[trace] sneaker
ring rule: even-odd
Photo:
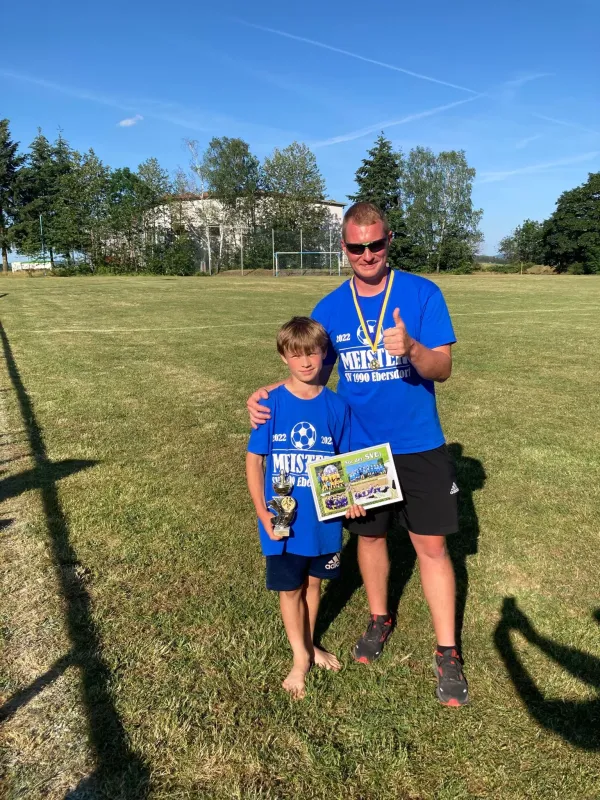
[[[386,615],[371,615],[366,631],[357,642],[352,651],[352,656],[356,662],[367,664],[371,663],[381,655],[385,643],[392,631],[394,626],[394,620],[392,614]]]
[[[436,694],[442,705],[453,707],[459,707],[469,703],[468,685],[463,673],[461,660],[457,651],[453,649],[442,654],[439,650],[435,652],[433,666],[438,683]]]

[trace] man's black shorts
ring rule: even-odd
[[[447,535],[458,531],[458,489],[454,464],[445,444],[435,449],[411,454],[394,454],[394,460],[404,499],[401,503],[385,506],[377,510],[368,511],[367,516],[347,522],[346,526],[350,532],[365,536],[382,536],[387,533],[395,516],[402,527],[416,534],[423,535]]]

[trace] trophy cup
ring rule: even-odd
[[[273,489],[278,496],[273,498],[267,502],[267,508],[276,515],[273,520],[273,530],[275,534],[280,537],[289,537],[290,533],[290,525],[293,519],[297,506],[297,502],[290,494],[294,485],[283,467],[278,474],[272,481]]]

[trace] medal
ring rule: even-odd
[[[356,310],[362,330],[366,340],[370,346],[371,354],[371,359],[368,366],[372,370],[380,369],[382,365],[378,358],[377,344],[381,336],[383,321],[387,307],[390,295],[394,277],[394,271],[390,270],[382,304],[379,315],[376,327],[374,340],[372,340],[369,333],[368,326],[363,316],[354,284],[354,276],[349,282]]]

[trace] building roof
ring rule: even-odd
[[[191,201],[199,201],[211,199],[219,199],[209,192],[196,193],[190,192],[182,192],[184,193],[170,194],[165,196],[164,200]],[[339,207],[345,207],[346,204],[332,199],[323,199],[325,200],[314,201],[321,204]],[[261,191],[256,193],[259,196],[270,196],[275,193],[269,192]]]

